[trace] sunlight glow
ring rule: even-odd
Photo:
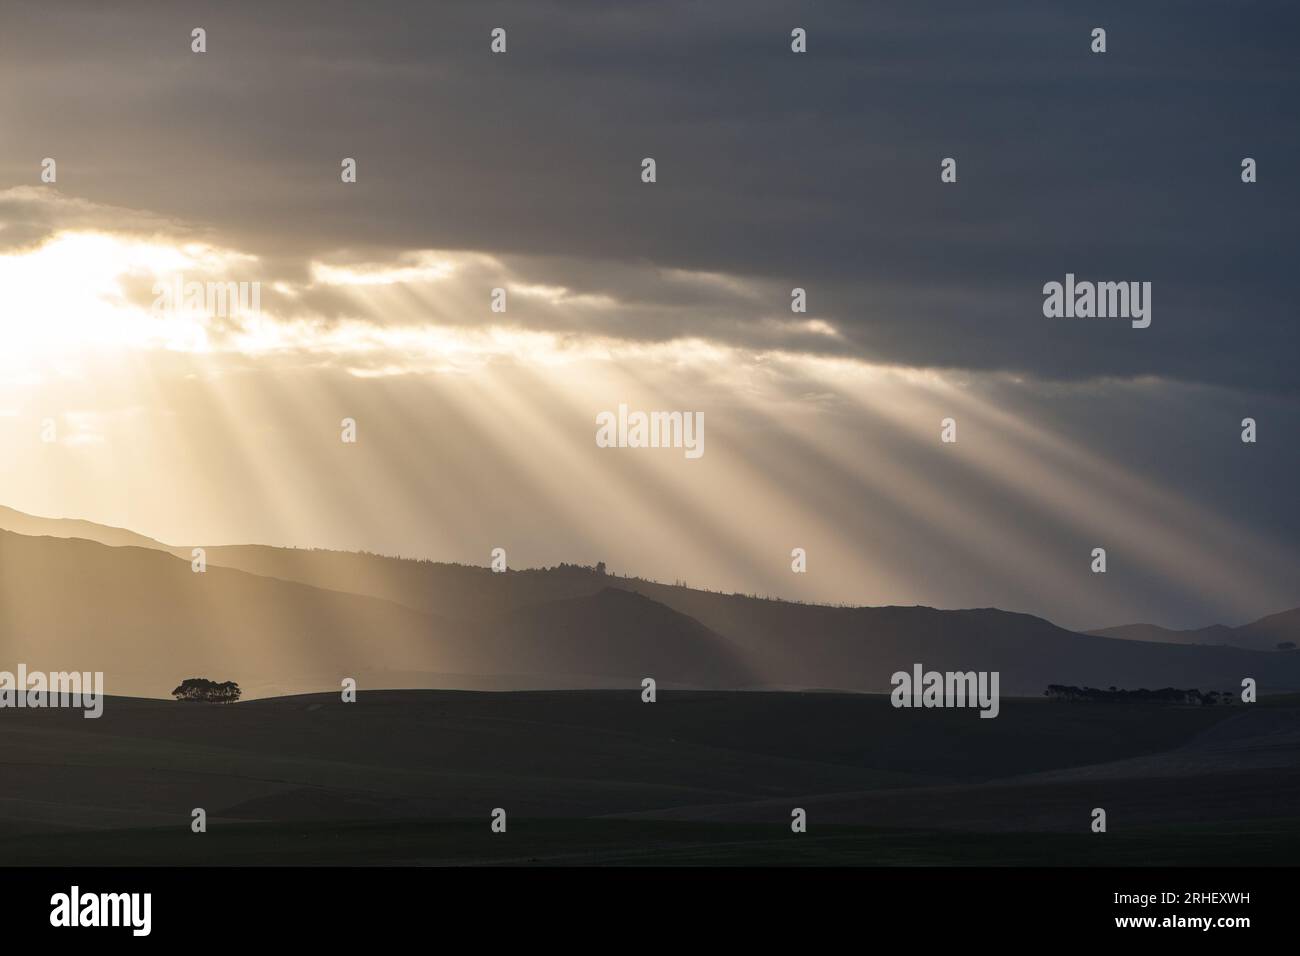
[[[156,348],[203,352],[208,346],[206,316],[186,309],[163,312],[153,308],[155,282],[171,274],[186,272],[197,277],[247,262],[250,258],[194,243],[178,246],[162,241],[150,241],[97,232],[61,232],[34,249],[0,256],[0,288],[4,289],[5,306],[0,317],[0,375],[12,375],[42,360],[57,364],[90,352]]]

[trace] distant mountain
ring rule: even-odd
[[[31,536],[47,536],[61,538],[79,538],[98,542],[112,547],[129,546],[145,547],[162,550],[172,550],[167,546],[155,540],[128,530],[103,525],[79,519],[49,518],[30,515],[5,506],[0,505],[0,529]]]
[[[695,621],[637,595],[616,591],[537,606],[525,616],[504,607],[476,622],[454,621],[370,596],[308,586],[217,566],[195,574],[189,562],[155,549],[106,546],[87,540],[23,536],[0,530],[0,669],[13,671],[20,662],[32,670],[103,671],[112,694],[162,697],[185,676],[239,681],[251,695],[337,688],[343,676],[355,677],[363,686],[638,687],[642,678],[650,675],[665,686],[742,687],[752,682],[736,648]]]
[[[1264,649],[1276,649],[1279,644],[1292,643],[1300,648],[1300,607],[1264,617],[1251,623],[1235,629],[1235,637],[1240,646]]]
[[[239,680],[251,695],[336,688],[342,676],[366,675],[365,686],[533,688],[637,686],[648,675],[664,686],[889,691],[891,674],[919,663],[929,670],[999,670],[1002,695],[1039,696],[1050,683],[1129,688],[1237,689],[1243,676],[1255,678],[1263,693],[1300,690],[1300,655],[1267,651],[1300,612],[1287,612],[1238,629],[1255,647],[1070,632],[1038,617],[995,609],[943,610],[921,607],[829,607],[717,593],[610,575],[580,566],[493,573],[489,569],[353,553],[260,546],[209,546],[207,573],[191,572],[188,548],[112,546],[133,533],[80,521],[52,527],[95,537],[81,542],[0,533],[0,658],[43,667],[94,669],[119,674],[115,692],[160,696],[184,676]],[[24,526],[49,535],[41,518]]]
[[[163,697],[183,678],[198,676],[242,682],[317,674],[315,685],[320,690],[357,670],[416,665],[428,670],[455,669],[459,664],[448,625],[406,608],[365,596],[326,591],[218,567],[194,574],[188,562],[151,548],[107,547],[93,541],[24,536],[0,531],[0,669],[11,670],[21,661],[31,670],[104,671],[110,693]]]
[[[1296,689],[1300,662],[1260,661],[1236,648],[1179,648],[1073,633],[1036,617],[993,609],[943,611],[921,607],[837,608],[725,594],[603,574],[578,565],[495,574],[485,568],[330,551],[244,546],[209,548],[209,560],[261,574],[331,588],[366,593],[455,620],[478,621],[504,607],[520,612],[556,600],[589,597],[611,587],[636,593],[688,617],[743,650],[747,665],[764,687],[888,691],[890,674],[918,662],[939,669],[999,669],[1004,694],[1040,695],[1048,683],[1134,688],[1171,686],[1222,689],[1238,688],[1242,675]]]
[[[636,683],[645,676],[691,686],[741,688],[759,683],[746,662],[745,649],[689,617],[632,591],[606,587],[595,594],[514,608],[484,619],[483,628],[501,654],[493,659],[497,670],[542,674],[638,675]]]
[[[1185,644],[1218,645],[1265,651],[1276,651],[1279,644],[1289,643],[1300,648],[1300,607],[1265,617],[1245,625],[1234,627],[1217,624],[1198,629],[1174,630],[1150,624],[1136,624],[1100,629],[1088,632],[1093,635],[1131,640]]]
[[[1195,644],[1230,644],[1225,638],[1232,633],[1232,629],[1221,625],[1212,625],[1205,628],[1190,630],[1175,630],[1152,624],[1140,623],[1093,630],[1086,632],[1097,636],[1162,643]]]

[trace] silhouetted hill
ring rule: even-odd
[[[1149,624],[1127,625],[1090,631],[1093,635],[1133,640],[1186,644],[1221,645],[1264,651],[1276,651],[1279,644],[1291,642],[1300,647],[1300,607],[1265,617],[1245,625],[1234,627],[1218,624],[1196,629],[1175,630]]]
[[[1277,648],[1278,643],[1292,642],[1300,647],[1300,607],[1264,617],[1234,630],[1234,635],[1241,646],[1272,650]]]
[[[638,594],[610,587],[591,595],[516,608],[488,621],[488,629],[502,649],[510,654],[508,666],[524,673],[558,673],[600,675],[625,675],[633,662],[644,669],[643,675],[708,688],[738,688],[759,682],[746,666],[744,650],[693,619]]]
[[[446,619],[373,597],[314,587],[217,566],[196,574],[187,561],[154,549],[106,546],[86,540],[0,534],[0,667],[11,670],[21,661],[31,670],[103,671],[111,693],[163,697],[182,677],[197,676],[237,680],[251,696],[288,690],[337,688],[343,676],[355,677],[365,686],[481,686],[481,681],[459,681],[458,675],[489,677],[494,687],[636,686],[647,675],[667,685],[744,687],[751,681],[735,649],[700,624],[642,597],[616,591],[538,606],[525,615],[504,608],[473,623]]]
[[[27,537],[0,531],[0,665],[10,670],[20,661],[37,670],[104,671],[110,692],[164,697],[182,677],[203,676],[248,684],[316,674],[316,686],[331,686],[354,671],[418,665],[428,670],[455,669],[461,663],[452,639],[453,629],[428,615],[366,596],[327,591],[219,567],[194,574],[189,562],[152,549],[131,547],[110,548],[87,540]]]
[[[133,546],[165,550],[171,550],[167,545],[132,531],[103,525],[78,519],[50,518],[29,515],[11,508],[0,505],[0,529],[31,536],[47,536],[61,538],[79,538],[98,542],[112,547]]]
[[[591,568],[574,565],[493,573],[489,568],[352,552],[247,545],[208,547],[208,562],[238,568],[257,574],[380,597],[418,609],[460,620],[476,620],[495,614],[503,608],[523,608],[565,599],[592,596],[609,587],[640,593],[666,604],[661,595],[677,590],[639,579],[598,573]]]
[[[999,670],[1002,695],[1041,695],[1048,684],[1153,689],[1164,687],[1237,690],[1243,677],[1255,678],[1263,694],[1300,689],[1300,655],[1187,642],[1131,640],[1070,632],[1037,617],[992,608],[948,611],[921,607],[838,608],[717,593],[604,574],[579,566],[494,573],[482,568],[352,553],[259,546],[209,547],[207,575],[192,574],[188,563],[160,551],[6,535],[4,565],[25,568],[5,581],[7,607],[0,614],[0,649],[27,635],[27,664],[67,651],[67,668],[94,669],[81,652],[95,648],[122,670],[146,668],[154,684],[115,686],[116,691],[159,694],[158,685],[194,675],[240,680],[252,694],[289,692],[337,686],[340,673],[391,687],[431,686],[512,688],[629,686],[649,675],[665,685],[889,691],[891,674],[919,663],[931,670]],[[1285,632],[1296,611],[1242,628],[1260,645]],[[114,538],[118,530],[79,525],[78,530]]]
[[[350,553],[251,546],[209,549],[209,559],[260,573],[336,588],[359,590],[459,620],[478,622],[506,607],[519,612],[556,600],[590,596],[610,587],[635,592],[696,621],[743,651],[745,662],[757,681],[768,687],[887,691],[892,672],[910,669],[915,662],[940,670],[1000,670],[1003,694],[1040,695],[1049,683],[1131,688],[1175,686],[1225,690],[1239,688],[1241,677],[1254,677],[1266,691],[1300,688],[1300,661],[1238,649],[1137,642],[1073,633],[1036,617],[993,609],[947,611],[921,607],[839,608],[725,594],[608,575],[578,565],[493,574],[489,569]]]

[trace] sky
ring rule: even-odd
[[[482,564],[501,546],[514,567],[606,561],[613,570],[719,589],[843,603],[1003,606],[1083,629],[1144,620],[1176,627],[1241,622],[1300,604],[1294,251],[1297,245],[1295,10],[1281,3],[1024,4],[775,2],[227,3],[6,3],[0,51],[0,503],[38,514],[91,518],[178,543],[258,542],[357,549]],[[1043,286],[1070,273],[1087,280],[1151,282],[1151,323],[1043,316]],[[706,451],[597,447],[595,416],[619,407],[703,414]],[[259,309],[155,308],[156,285],[181,281],[257,284]],[[1256,159],[1258,182],[1241,182],[1242,158]],[[1258,441],[1241,442],[1242,418],[1257,420]],[[793,28],[807,30],[807,53],[791,52]],[[790,570],[794,547],[808,552],[806,574]],[[806,290],[807,312],[791,312],[791,289]],[[1093,28],[1107,30],[1107,52],[1091,52]],[[957,182],[940,181],[943,158],[956,159]],[[1107,573],[1091,572],[1096,547],[1107,549]],[[340,441],[342,419],[356,421],[357,442]],[[491,311],[492,289],[506,289],[506,312]],[[506,53],[490,50],[495,27],[506,29]],[[341,181],[342,159],[356,160],[356,182]],[[642,182],[643,158],[656,160],[656,182]],[[194,28],[206,30],[206,52],[191,50]],[[939,441],[950,416],[958,441]]]

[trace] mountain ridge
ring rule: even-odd
[[[1038,616],[995,608],[944,610],[920,606],[836,607],[713,592],[612,575],[576,565],[495,573],[486,568],[335,551],[246,546],[207,547],[208,572],[192,573],[188,550],[164,545],[108,544],[66,533],[94,533],[115,541],[135,541],[134,532],[56,523],[57,537],[1,532],[0,651],[22,650],[29,667],[68,660],[82,670],[103,659],[84,635],[103,632],[116,651],[101,670],[117,669],[126,688],[164,694],[177,679],[208,669],[214,679],[239,679],[251,691],[300,692],[337,687],[342,676],[366,675],[366,686],[435,686],[502,689],[636,686],[647,676],[667,686],[721,689],[822,689],[878,693],[890,690],[890,676],[919,664],[928,669],[999,671],[1003,695],[1041,695],[1050,682],[1096,687],[1238,689],[1243,676],[1257,679],[1262,692],[1300,690],[1300,655],[1211,644],[1139,640],[1070,631]]]

